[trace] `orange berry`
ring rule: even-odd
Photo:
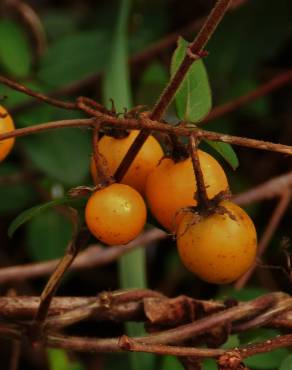
[[[146,197],[152,213],[156,218],[160,224],[170,231],[174,231],[178,221],[177,217],[180,210],[185,207],[194,206],[198,203],[194,198],[195,193],[197,190],[195,177],[191,157],[176,163],[171,159],[165,158],[160,163],[149,175],[146,184]],[[199,150],[198,152],[208,197],[211,199],[220,192],[228,189],[228,182],[224,171],[220,165],[211,155]]]
[[[149,174],[157,165],[163,156],[163,152],[161,147],[157,140],[153,136],[149,136],[144,144],[121,182],[134,188],[142,194],[144,193],[146,180]],[[105,159],[108,167],[108,175],[113,175],[133,142],[140,131],[132,130],[126,138],[116,138],[106,135],[101,138],[97,144],[99,152]],[[98,183],[98,176],[94,160],[92,157],[91,164],[91,173],[95,182]]]
[[[224,207],[227,211],[226,213],[215,213],[202,219],[196,224],[194,215],[191,211],[187,211],[183,216],[177,231],[177,245],[179,254],[182,261],[186,268],[205,281],[217,284],[224,284],[229,283],[237,279],[247,271],[251,267],[255,260],[257,247],[257,237],[255,228],[252,221],[245,211],[235,204],[229,201],[224,201],[219,204]]]
[[[126,244],[138,236],[143,229],[146,221],[146,207],[143,199],[139,193],[128,185],[115,183],[93,193],[87,203],[85,210],[85,218],[88,228],[95,237],[106,244],[111,245]]]
[[[0,134],[6,133],[14,130],[15,128],[13,121],[11,117],[5,109],[4,107],[0,106],[0,115],[1,113],[0,120]],[[5,140],[0,141],[0,161],[3,161],[11,151],[14,144],[15,140],[14,138],[10,138]],[[7,115],[6,116],[2,118],[3,115]]]

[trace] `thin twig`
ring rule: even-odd
[[[79,109],[76,103],[66,102],[51,98],[46,95],[36,92],[3,76],[0,76],[0,83],[1,83],[13,89],[25,94],[33,97],[48,104],[61,108],[71,110],[77,110]]]
[[[73,262],[80,249],[84,246],[87,241],[89,237],[88,231],[80,231],[70,243],[67,252],[61,260],[54,271],[41,294],[40,299],[40,304],[34,320],[35,326],[40,328],[43,324],[47,316],[50,304],[55,293],[64,275]]]
[[[164,231],[154,228],[142,234],[127,245],[119,246],[114,246],[110,248],[104,248],[100,245],[94,245],[87,248],[79,254],[73,262],[68,271],[78,271],[98,267],[114,262],[121,256],[142,245],[148,246],[153,242],[164,238],[168,235]],[[22,281],[26,279],[31,279],[49,275],[56,267],[60,261],[59,259],[49,261],[25,264],[8,267],[4,267],[0,269],[0,284],[3,284],[14,281]]]
[[[284,215],[286,210],[290,203],[291,197],[291,191],[285,191],[279,201],[273,212],[271,217],[265,229],[258,246],[257,257],[259,260],[263,256],[281,220]],[[257,266],[256,261],[247,272],[239,279],[235,282],[234,287],[237,291],[238,290],[242,289],[247,283],[251,277]]]
[[[245,192],[238,194],[233,197],[234,202],[240,205],[246,205],[280,196],[282,194],[286,191],[290,191],[292,188],[292,171],[285,174],[278,176],[263,183]]]
[[[250,92],[222,105],[215,107],[205,119],[202,123],[206,123],[219,118],[247,104],[259,98],[267,95],[271,92],[289,83],[291,83],[292,79],[292,70],[288,70],[279,74],[266,83],[265,83],[254,90],[250,91]]]
[[[161,355],[184,356],[184,357],[189,356],[201,358],[216,358],[224,354],[227,351],[223,349],[199,348],[195,348],[176,346],[157,344],[151,344],[139,342],[133,338],[129,338],[128,336],[122,336],[119,340],[118,344],[122,350],[134,352],[140,352],[151,353]]]

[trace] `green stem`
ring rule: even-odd
[[[122,112],[125,108],[129,109],[132,105],[132,101],[129,76],[127,48],[127,29],[129,16],[130,12],[131,0],[121,0],[117,23],[112,43],[111,58],[110,63],[106,71],[103,87],[104,100],[106,105],[110,106],[110,99],[112,99],[118,112]],[[145,265],[145,249],[141,247],[120,258],[118,263],[120,287],[123,289],[136,288],[147,288]],[[154,355],[131,353],[130,356],[131,370],[141,370],[153,368]],[[131,323],[126,324],[127,335],[132,336],[140,336],[144,334],[144,329],[141,324]]]

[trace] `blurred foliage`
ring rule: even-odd
[[[79,362],[70,360],[67,354],[64,350],[58,349],[49,349],[47,350],[49,363],[50,370],[85,370],[85,369]]]
[[[191,4],[177,0],[141,0],[133,1],[127,32],[114,31],[119,1],[89,1],[77,0],[73,2],[63,1],[31,1],[43,24],[48,43],[46,52],[37,60],[34,37],[29,28],[12,12],[2,12],[0,20],[0,73],[15,79],[40,92],[48,92],[105,70],[111,70],[110,87],[104,95],[100,82],[84,88],[79,93],[98,100],[113,98],[118,101],[118,111],[131,104],[131,94],[135,104],[145,104],[150,110],[169,78],[170,60],[175,47],[162,51],[154,58],[132,65],[126,62],[126,47],[131,56],[143,50],[154,42],[206,13],[211,2],[195,1]],[[0,214],[4,233],[9,223],[20,214],[22,218],[17,220],[17,227],[23,224],[12,240],[3,245],[2,251],[13,264],[14,253],[28,261],[40,261],[61,256],[72,235],[72,226],[60,209],[45,205],[40,213],[35,213],[39,205],[55,199],[56,184],[60,187],[61,197],[73,186],[92,185],[89,172],[91,145],[89,132],[75,129],[67,129],[17,139],[14,152],[0,167]],[[249,0],[246,4],[226,17],[206,48],[210,54],[204,61],[215,104],[222,103],[249,91],[281,70],[291,66],[292,0]],[[204,299],[208,298],[250,300],[274,288],[285,290],[291,289],[281,274],[260,271],[261,279],[254,278],[251,284],[238,292],[229,287],[217,287],[203,283],[184,270],[177,257],[172,241],[162,242],[168,248],[149,248],[147,269],[152,288],[168,292],[172,295],[185,294]],[[270,140],[291,142],[291,130],[288,125],[291,115],[291,90],[287,88],[246,106],[228,116],[207,125],[207,129]],[[286,162],[280,156],[235,148],[241,167],[235,172],[226,168],[232,190],[239,191],[287,170]],[[74,295],[77,287],[89,287],[91,294],[118,287],[116,266],[109,266],[100,273],[93,271],[79,275],[62,286],[62,293]],[[14,114],[15,125],[19,128],[53,120],[83,117],[80,113],[65,111],[42,104]],[[291,370],[292,358],[288,351],[282,349],[247,359],[246,364],[252,369]],[[49,349],[48,360],[50,370],[87,370],[88,357],[79,362],[73,361],[65,351]],[[262,329],[231,337],[231,346],[264,340],[279,333]],[[13,109],[34,99],[0,85],[0,97],[8,96],[1,104]],[[105,359],[97,356],[100,362],[95,368],[110,370],[130,369],[127,357],[120,355],[111,355]],[[144,356],[139,356],[140,365],[155,369],[180,370],[182,366],[175,357],[155,358],[155,364],[150,366]],[[205,70],[201,62],[201,75],[196,68],[194,78],[203,78],[206,90],[203,112],[194,111],[189,119],[197,122],[210,110],[211,95]],[[292,235],[287,221],[276,234],[268,256],[272,264],[280,263],[279,245],[282,235]],[[270,206],[253,205],[251,210],[258,229],[262,230],[272,210]],[[213,149],[205,148],[213,154],[216,150],[236,168],[238,159],[229,147],[213,143]],[[120,329],[113,325],[100,330],[103,336],[120,335]],[[203,370],[216,369],[214,360],[205,360]],[[31,282],[27,291],[39,294],[39,283]],[[20,368],[32,368],[32,363],[26,358]],[[176,123],[177,119],[171,109],[167,118]],[[127,87],[126,78],[131,70],[131,86]],[[62,96],[65,100],[74,99],[75,94]],[[196,100],[203,97],[195,90]],[[286,219],[292,219],[290,211]],[[189,41],[194,35],[187,35]],[[264,273],[270,274],[266,280]],[[123,59],[123,74],[121,69]]]

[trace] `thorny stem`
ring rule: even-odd
[[[203,211],[208,211],[210,207],[210,203],[208,197],[205,184],[204,181],[203,173],[201,167],[198,152],[198,141],[194,135],[190,135],[190,150],[193,166],[193,168],[195,176],[197,188],[196,194],[194,194],[194,196],[198,203],[198,207]]]
[[[150,120],[160,120],[164,113],[174,97],[180,85],[184,79],[190,67],[194,61],[201,57],[204,48],[210,38],[219,24],[227,10],[232,0],[218,0],[210,14],[207,18],[196,38],[189,46],[188,50],[180,66],[175,74],[158,100],[150,115]],[[114,176],[117,182],[121,181],[133,161],[150,134],[150,131],[146,130],[141,130],[141,131],[129,149],[116,171]]]

